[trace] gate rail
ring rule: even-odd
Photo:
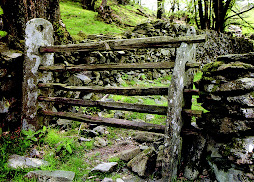
[[[164,133],[165,131],[165,126],[155,124],[108,118],[94,117],[82,114],[63,112],[55,112],[51,111],[52,103],[79,106],[97,107],[116,110],[123,110],[156,114],[166,115],[168,111],[168,107],[162,106],[156,106],[137,104],[131,104],[115,102],[93,101],[60,97],[54,97],[52,90],[80,91],[87,92],[128,95],[138,95],[142,96],[149,95],[168,95],[169,90],[168,87],[156,87],[146,88],[134,87],[130,88],[120,87],[100,87],[96,86],[92,87],[82,86],[69,86],[59,83],[52,83],[53,79],[52,72],[56,71],[59,72],[69,71],[73,72],[86,71],[96,71],[122,69],[169,69],[174,67],[174,62],[148,63],[114,64],[80,65],[54,65],[53,56],[53,52],[78,51],[108,51],[133,49],[142,48],[160,48],[158,47],[176,48],[180,46],[182,42],[190,44],[203,42],[207,39],[205,35],[196,35],[189,37],[188,36],[175,38],[164,36],[133,39],[125,39],[104,41],[93,43],[89,43],[69,45],[53,45],[53,27],[48,21],[39,18],[31,20],[27,23],[26,34],[26,52],[24,66],[24,71],[22,113],[22,121],[24,129],[38,127],[38,125],[44,118],[39,117],[37,113],[39,108],[40,113],[46,116],[64,118],[91,123],[96,123],[104,125],[117,126],[128,128]],[[192,95],[198,95],[199,90],[188,89],[184,89],[185,106],[182,114],[190,116],[201,116],[201,111],[191,111],[191,101]],[[187,63],[185,68],[198,68],[200,64],[196,63]],[[193,80],[193,75],[189,73],[188,77]]]

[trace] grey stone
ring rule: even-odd
[[[15,59],[22,56],[22,53],[18,53],[14,51],[16,50],[6,50],[8,51],[1,52],[2,56],[2,58],[3,58],[8,61],[8,60]]]
[[[105,177],[102,181],[103,182],[113,182],[113,179]]]
[[[220,91],[227,91],[242,90],[244,91],[249,90],[253,90],[254,88],[254,78],[242,78],[226,83],[220,85],[219,89],[216,89],[217,92],[217,90]]]
[[[146,121],[150,121],[154,119],[155,116],[153,115],[148,114],[147,116],[146,114]]]
[[[107,130],[106,127],[100,126],[98,126],[96,127],[92,130],[100,134],[101,135],[105,134]]]
[[[111,172],[115,169],[113,168],[115,167],[119,164],[116,162],[110,162],[108,163],[103,163],[98,165],[91,170],[91,172],[95,171],[102,172]]]
[[[51,182],[72,182],[74,180],[75,174],[74,172],[70,171],[64,171],[60,170],[52,171],[45,171],[39,170],[37,171],[31,171],[27,173],[24,177],[31,178],[38,178],[36,179],[40,182],[50,181]]]
[[[114,118],[121,119],[125,119],[125,113],[121,111],[116,111],[114,114]]]
[[[84,100],[88,100],[91,99],[94,94],[95,93],[90,93],[85,95],[81,98]]]
[[[198,177],[199,173],[199,171],[198,170],[194,168],[190,168],[189,166],[186,166],[184,170],[184,177],[185,177],[189,180],[194,180]]]
[[[123,182],[125,181],[120,178],[118,178],[117,177],[116,182]]]
[[[208,162],[211,167],[213,170],[215,174],[216,179],[220,182],[235,182],[248,181],[247,177],[246,177],[242,171],[234,169],[235,168],[231,168],[228,170],[224,170],[220,168],[218,168],[218,166],[216,164],[212,163],[210,161]]]
[[[254,117],[254,108],[241,108],[240,110],[244,117],[249,119],[253,119]]]
[[[98,137],[95,137],[95,140],[94,145],[97,147],[102,147],[107,146],[107,141],[102,138]]]
[[[139,154],[141,151],[139,147],[138,147],[131,149],[122,151],[122,152],[117,155],[117,158],[118,156],[121,160],[125,161],[129,161]]]
[[[141,153],[135,157],[130,161],[127,163],[127,167],[131,168],[133,172],[136,172],[139,176],[143,177],[150,173],[154,170],[155,166],[155,156],[156,156],[154,148],[149,148]]]
[[[156,165],[157,169],[159,167],[162,167],[162,165],[165,159],[164,156],[164,145],[160,145],[158,148],[157,152]]]
[[[227,97],[227,101],[231,103],[231,102],[240,104],[240,105],[252,107],[254,106],[254,95],[250,93],[247,94],[238,96],[235,96]]]
[[[79,74],[74,75],[85,83],[83,84],[89,84],[92,80],[87,76],[81,73],[77,73]]]
[[[58,125],[62,127],[60,128],[67,128],[71,127],[72,123],[72,121],[67,119],[58,119],[57,122]]]
[[[44,165],[45,166],[49,165],[49,163],[48,162],[41,159],[34,158],[30,158],[22,156],[21,156],[14,154],[15,155],[11,155],[8,161],[8,165],[9,167],[17,169],[18,168],[27,168],[31,167],[38,168]]]
[[[8,100],[4,98],[2,98],[2,100],[0,102],[0,113],[8,113],[9,111],[10,105]]]
[[[83,138],[85,137],[81,137],[77,140],[80,142],[87,142],[91,141],[91,139]]]
[[[133,139],[136,140],[136,141],[141,143],[146,142],[156,142],[154,141],[159,140],[163,138],[164,138],[164,134],[155,133],[151,132],[146,132],[138,131],[140,132],[135,132],[134,135]]]

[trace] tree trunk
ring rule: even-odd
[[[96,9],[94,8],[96,0],[82,0],[82,5],[83,9],[85,9],[94,11]]]
[[[3,17],[4,24],[4,28],[8,33],[8,37],[9,43],[13,46],[17,48],[23,48],[19,42],[19,41],[24,39],[26,23],[30,20],[34,18],[43,18],[49,21],[53,24],[55,33],[55,42],[59,43],[68,42],[67,38],[69,35],[64,27],[62,25],[64,24],[61,22],[60,15],[59,0],[21,0],[23,1],[17,0],[1,0],[0,4],[4,12]]]
[[[198,0],[199,13],[200,21],[201,29],[204,29],[205,27],[205,23],[203,13],[203,9],[202,0]]]
[[[162,18],[164,11],[164,0],[157,0],[157,18],[160,19]]]

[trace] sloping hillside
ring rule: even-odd
[[[156,19],[152,12],[147,9],[134,4],[124,5],[119,5],[116,1],[112,0],[107,2],[113,11],[113,16],[117,21],[110,24],[105,23],[98,17],[98,13],[93,11],[84,10],[79,2],[67,1],[61,2],[60,5],[61,16],[65,25],[67,29],[74,38],[79,39],[78,33],[81,31],[86,35],[93,34],[109,34],[120,33],[133,27],[140,23],[148,21],[150,19]]]

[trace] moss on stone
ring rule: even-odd
[[[207,64],[203,67],[202,71],[206,74],[208,73],[208,75],[210,71],[211,72],[217,71],[217,70],[219,67],[220,66],[225,62],[219,61],[215,61],[217,62],[214,62]]]
[[[53,25],[55,33],[55,43],[58,44],[67,44],[68,42],[68,37],[70,36],[69,34],[64,27],[63,27],[58,23],[53,23]]]
[[[254,96],[254,92],[251,92],[250,94],[253,98]]]

